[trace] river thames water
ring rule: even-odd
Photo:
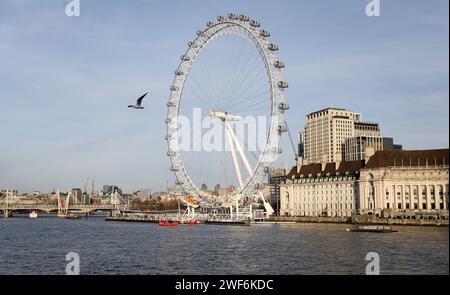
[[[449,274],[449,227],[417,227],[403,226],[394,228],[399,232],[386,234],[346,232],[348,225],[318,224],[270,224],[246,226],[204,225],[186,225],[174,227],[161,227],[156,224],[142,223],[107,222],[100,216],[90,217],[86,220],[73,220],[59,219],[53,216],[40,216],[36,220],[24,215],[17,215],[10,219],[0,218],[0,274],[65,274],[66,262],[65,257],[68,252],[75,252],[80,255],[80,274],[365,274],[366,263],[365,259],[367,252],[377,252],[380,257],[380,274]]]

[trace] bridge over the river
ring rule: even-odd
[[[91,212],[98,211],[109,211],[118,210],[120,206],[123,209],[125,201],[116,193],[114,193],[106,204],[77,204],[72,200],[70,192],[65,198],[60,196],[59,191],[57,194],[57,204],[41,204],[25,203],[17,199],[17,198],[13,193],[8,191],[4,198],[0,199],[0,211],[7,217],[11,216],[13,211],[25,211],[29,212],[36,211],[49,213],[54,212],[59,214],[57,215],[66,215],[71,211]]]

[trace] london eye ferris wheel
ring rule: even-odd
[[[252,20],[247,16],[230,13],[227,17],[219,16],[215,22],[208,22],[206,28],[199,30],[180,59],[170,90],[170,95],[167,105],[167,117],[165,121],[167,128],[166,137],[171,164],[170,168],[176,176],[176,182],[195,204],[210,208],[225,207],[238,202],[244,198],[255,198],[261,191],[274,159],[282,152],[279,146],[279,137],[287,128],[284,119],[284,112],[289,108],[284,96],[284,92],[288,85],[282,78],[282,69],[286,66],[277,57],[278,46],[270,40],[270,32],[262,28],[258,20]],[[211,144],[211,130],[205,129],[205,124],[215,126],[219,131],[221,143],[211,148],[205,147],[204,143]],[[206,182],[231,188],[220,194],[207,189]],[[237,132],[238,124],[247,123],[243,128],[244,132]],[[182,126],[186,122],[191,123],[190,127]],[[196,120],[201,120],[196,129]],[[258,133],[251,133],[257,128]]]

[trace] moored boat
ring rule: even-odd
[[[391,226],[387,225],[356,225],[351,228],[347,228],[346,231],[357,232],[367,232],[386,233],[390,233],[395,232],[397,231],[393,230]]]
[[[34,212],[29,213],[29,218],[37,218],[38,217],[38,213],[36,211],[32,211]]]
[[[81,219],[81,216],[74,214],[69,214],[65,216],[65,219]]]
[[[204,221],[205,224],[220,225],[243,225],[247,226],[251,225],[250,220],[240,220],[222,219],[209,219]]]
[[[80,219],[82,218],[78,215],[72,214],[62,215],[64,214],[58,214],[57,216],[58,218],[73,219]]]
[[[159,225],[162,226],[177,226],[178,224],[178,222],[173,222],[165,220],[166,221],[159,221]]]

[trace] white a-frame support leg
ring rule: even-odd
[[[244,153],[241,146],[236,137],[233,130],[232,129],[228,122],[225,122],[227,128],[235,144],[236,144],[237,150],[239,153],[242,159],[247,171],[249,175],[253,175],[253,171],[249,163],[247,158]]]
[[[242,178],[238,162],[235,149],[234,150],[234,145],[230,130],[226,121],[225,124],[225,131],[227,135],[229,143],[230,150],[232,155],[232,158],[234,166],[238,180],[240,188],[243,189],[243,185]]]

